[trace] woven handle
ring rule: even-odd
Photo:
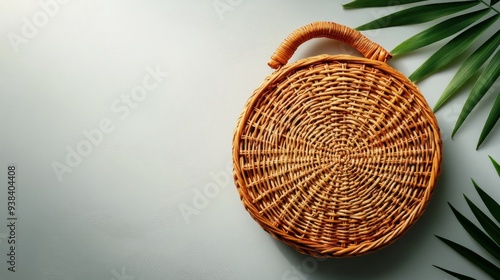
[[[310,39],[323,37],[337,40],[345,43],[357,49],[364,57],[385,62],[389,60],[392,56],[389,52],[379,45],[373,42],[359,32],[346,26],[332,22],[315,22],[302,27],[296,30],[287,37],[276,50],[268,64],[272,68],[276,69],[286,64],[300,45]]]

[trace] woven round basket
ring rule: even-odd
[[[362,255],[379,249],[390,244],[405,233],[423,213],[428,203],[440,172],[441,158],[441,137],[436,119],[418,88],[402,74],[385,63],[391,58],[391,54],[358,32],[345,26],[330,22],[316,22],[296,30],[282,43],[272,57],[269,65],[276,69],[250,97],[238,121],[233,140],[233,162],[235,182],[244,207],[265,231],[302,253],[317,257],[340,257]],[[321,55],[308,58],[286,65],[298,46],[308,39],[325,37],[345,42],[359,51],[364,57],[345,55]]]

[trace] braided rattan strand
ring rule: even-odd
[[[269,233],[302,253],[318,257],[338,257],[362,255],[389,245],[408,230],[422,214],[428,203],[440,172],[441,154],[441,140],[436,119],[417,87],[410,82],[400,73],[381,61],[342,55],[333,56],[323,55],[305,59],[281,68],[266,79],[248,101],[238,122],[233,141],[233,155],[235,182],[244,206],[253,218]]]
[[[385,62],[393,56],[382,47],[367,38],[359,32],[346,26],[331,22],[315,22],[297,29],[286,38],[271,57],[271,59],[268,63],[269,66],[275,69],[286,64],[298,47],[305,42],[313,38],[319,38],[321,37],[333,39],[344,42],[358,50],[364,57]]]

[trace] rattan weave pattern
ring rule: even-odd
[[[293,32],[283,44],[288,47],[283,59],[279,47],[269,64],[277,68],[250,97],[238,121],[233,140],[233,161],[235,182],[244,206],[250,214],[267,232],[303,253],[318,257],[338,257],[362,255],[387,246],[407,231],[423,213],[428,203],[440,172],[441,156],[441,139],[436,119],[418,88],[403,75],[385,63],[391,55],[374,43],[366,43],[366,37],[347,27],[332,22],[317,22]],[[375,59],[342,55],[321,55],[304,59],[283,67],[300,43],[315,37],[327,37],[341,40],[354,46],[363,54]],[[368,46],[377,50],[364,50],[361,46]]]

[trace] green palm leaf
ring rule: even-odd
[[[447,87],[442,94],[434,107],[434,111],[436,111],[447,101],[456,94],[461,87],[471,78],[493,53],[500,43],[500,29],[487,41],[482,45],[470,56],[463,63],[452,79]]]
[[[487,234],[486,234],[478,227],[459,212],[449,203],[448,203],[454,214],[460,223],[473,238],[485,249],[499,260],[500,250],[500,227],[485,214],[473,203],[464,194],[464,197],[473,213],[483,227]],[[452,248],[457,252],[479,267],[495,279],[500,279],[500,267],[498,267],[476,253],[465,247],[442,237],[435,236]],[[494,217],[500,222],[500,205],[492,198],[487,194],[472,180],[473,185],[478,192],[482,200]],[[437,268],[459,279],[473,279],[473,278],[433,265]],[[494,159],[490,156],[492,162],[500,177],[500,168]]]
[[[494,103],[489,115],[486,121],[482,131],[480,135],[476,149],[478,149],[485,139],[489,134],[497,122],[500,118],[500,92],[499,92]]]
[[[406,53],[431,44],[455,34],[479,19],[488,13],[490,9],[481,9],[483,10],[476,11],[448,19],[413,36],[403,42],[394,48],[391,53],[395,56]]]
[[[432,265],[435,267],[447,273],[460,280],[476,280],[476,279],[471,277],[454,272],[451,271],[435,265]]]
[[[500,205],[490,196],[476,184],[474,180],[472,180],[474,186],[479,195],[493,217],[500,223]]]
[[[489,157],[490,159],[497,172],[497,173],[500,178],[500,164],[498,164],[490,155]],[[498,216],[497,221],[500,222],[500,205],[498,208],[499,213],[498,211]]]
[[[500,247],[486,234],[478,227],[459,212],[449,203],[448,204],[453,212],[457,219],[464,228],[469,234],[472,237],[484,248],[493,256],[500,261]]]
[[[500,279],[500,268],[499,268],[487,260],[483,257],[471,250],[463,246],[445,238],[436,235],[436,237],[446,244],[458,253],[483,270],[495,279]]]
[[[346,4],[343,4],[343,7],[347,9],[356,8],[378,7],[394,6],[399,5],[413,3],[424,1],[427,1],[425,0],[401,0],[397,1],[377,0],[356,0]]]
[[[465,198],[470,208],[475,216],[478,220],[481,225],[491,238],[498,244],[500,244],[500,228],[483,212],[471,201],[469,200],[467,196],[464,195]]]
[[[495,15],[471,27],[458,35],[442,47],[428,59],[413,73],[409,77],[409,79],[415,82],[419,81],[431,74],[443,68],[453,61],[470,47],[484,31],[496,21],[499,16]]]
[[[466,101],[455,125],[455,127],[451,135],[454,136],[469,114],[497,79],[500,75],[500,50],[495,55],[491,60],[473,87]],[[494,17],[498,18],[498,15]]]
[[[491,0],[490,2],[490,6],[492,6],[499,2],[500,0]]]
[[[480,3],[479,1],[466,1],[462,2],[454,2],[433,4],[418,6],[406,9],[380,18],[355,28],[358,30],[365,30],[382,28],[387,27],[414,24],[426,22],[470,8]]]

